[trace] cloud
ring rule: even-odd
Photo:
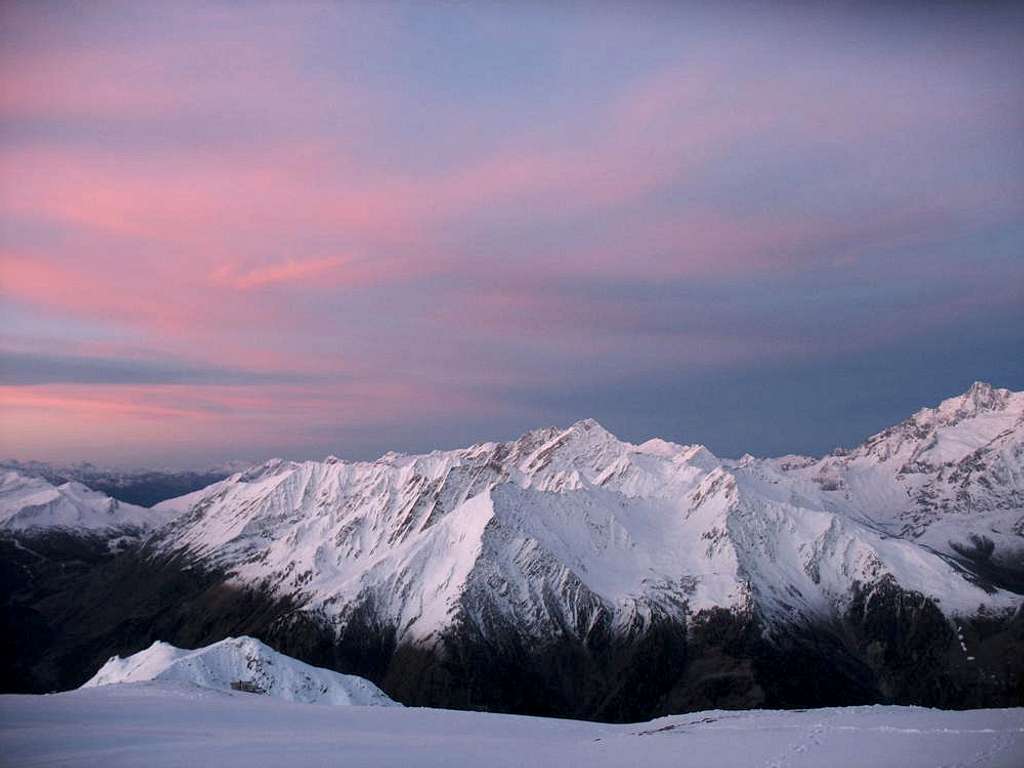
[[[219,385],[228,386],[277,384],[311,379],[310,375],[277,371],[253,371],[210,365],[199,365],[179,360],[141,360],[63,355],[46,355],[22,352],[0,351],[0,386],[25,386],[49,384],[82,384],[113,385],[134,384]]]
[[[215,282],[230,285],[240,290],[259,288],[282,283],[298,282],[312,278],[321,279],[340,269],[348,261],[341,257],[328,257],[319,259],[289,260],[281,263],[251,269],[244,272],[236,272],[226,266],[214,271],[213,278]]]

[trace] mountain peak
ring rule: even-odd
[[[961,402],[971,404],[975,410],[996,410],[1005,406],[1011,394],[1010,390],[993,387],[990,383],[975,381],[967,391],[960,398]]]
[[[994,390],[993,386],[989,383],[978,380],[976,380],[967,391],[967,395],[989,394]]]
[[[295,463],[284,459],[275,457],[266,461],[261,464],[255,465],[238,474],[238,481],[245,483],[250,483],[259,481],[278,474],[283,470],[287,470],[296,467]]]
[[[975,381],[963,394],[945,399],[934,409],[924,409],[913,417],[920,421],[937,419],[941,424],[952,425],[981,414],[1003,412],[1016,401],[1019,411],[1024,412],[1024,397],[1007,389],[995,387],[986,382]]]
[[[572,424],[562,432],[563,435],[574,435],[578,437],[584,437],[589,440],[606,441],[611,440],[619,442],[618,438],[596,420],[592,418],[584,418]]]
[[[182,649],[158,640],[148,648],[125,658],[114,656],[82,687],[87,688],[113,684],[164,681],[189,684],[223,691],[240,690],[298,702],[338,705],[399,706],[366,679],[312,666],[278,652],[251,636],[228,638],[196,650]]]
[[[596,419],[588,417],[580,420],[571,425],[570,429],[578,430],[586,432],[593,431],[608,432]]]

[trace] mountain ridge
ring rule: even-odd
[[[55,485],[42,478],[24,475],[14,470],[0,468],[0,530],[28,533],[34,530],[42,530],[55,528],[97,536],[139,536],[169,521],[170,516],[140,506],[124,503],[74,481]]]
[[[902,543],[926,533],[900,522],[935,509],[926,493],[939,481],[931,477],[913,504],[895,508],[893,516],[865,511],[880,496],[891,498],[906,491],[898,478],[862,478],[865,459],[887,469],[907,443],[908,431],[920,435],[910,456],[921,465],[922,439],[934,454],[935,432],[963,424],[968,415],[1004,411],[1021,397],[978,383],[961,397],[948,399],[936,409],[924,409],[896,427],[881,432],[842,457],[826,457],[796,468],[772,459],[721,461],[701,445],[682,446],[651,440],[638,446],[619,440],[591,418],[562,429],[541,428],[507,443],[482,443],[462,449],[411,456],[388,454],[373,462],[289,462],[274,459],[215,485],[211,494],[192,496],[191,519],[180,519],[154,543],[163,553],[180,552],[232,564],[240,581],[253,583],[296,571],[292,584],[296,591],[336,565],[366,556],[371,570],[382,567],[375,557],[425,531],[481,493],[490,495],[472,507],[490,506],[483,526],[478,513],[459,517],[477,535],[502,526],[515,504],[545,508],[545,494],[556,493],[563,505],[576,493],[587,494],[588,526],[621,526],[620,498],[640,507],[635,516],[675,516],[694,523],[689,540],[708,542],[703,561],[724,560],[736,573],[735,586],[751,578],[752,562],[735,563],[735,541],[745,541],[748,555],[756,534],[737,510],[746,505],[756,508],[758,518],[776,517],[793,532],[800,525],[816,526],[803,544],[820,548],[826,535],[851,545],[852,536],[865,551],[839,569],[867,580],[883,570],[900,579],[894,569],[915,557],[941,587],[931,590],[935,600],[961,600],[949,610],[965,614],[983,604],[992,611],[1011,608],[1016,598],[978,588],[945,569],[941,556],[929,560],[927,550],[913,551]],[[875,483],[844,507],[829,484],[830,471],[838,484]],[[703,606],[735,607],[745,599],[729,588],[696,602]],[[606,541],[579,539],[575,551],[561,552],[563,564],[596,547],[615,544],[613,535]],[[358,596],[336,583],[322,588],[342,590],[320,602],[350,602]],[[560,528],[541,544],[554,549],[571,533]],[[496,513],[493,494],[506,484],[517,487],[532,500],[512,499],[513,490],[498,491]],[[1017,543],[1009,532],[997,538],[999,554]],[[917,590],[928,594],[928,581],[902,574]],[[689,548],[687,540],[677,537],[668,551],[677,554]],[[675,521],[666,519],[657,533],[666,537]],[[445,540],[451,546],[467,532],[456,530]],[[779,575],[773,581],[794,588],[793,580]],[[301,537],[314,551],[305,554],[297,544]],[[640,535],[640,521],[633,520],[633,534]],[[905,461],[895,474],[907,476]],[[979,429],[967,436],[979,443]],[[693,572],[709,570],[693,563]]]
[[[33,460],[23,461],[8,459],[0,461],[0,471],[14,471],[28,477],[41,478],[54,485],[61,485],[70,482],[78,482],[92,490],[104,493],[122,502],[139,506],[150,507],[161,501],[174,498],[206,487],[250,466],[250,463],[234,461],[197,469],[119,469],[99,466],[86,462],[70,465],[57,465]]]
[[[126,608],[106,610],[101,624],[72,606],[59,618],[94,625],[94,646],[127,651],[160,637],[195,645],[244,631],[311,663],[365,676],[405,703],[620,719],[703,706],[794,706],[877,701],[947,705],[1020,701],[1024,665],[1007,660],[1007,648],[1024,650],[1024,503],[1024,395],[980,384],[873,436],[856,448],[821,457],[719,459],[705,447],[652,439],[638,445],[619,440],[593,419],[530,431],[517,439],[419,455],[390,454],[365,462],[269,460],[155,509],[176,517],[118,563],[98,568],[97,582],[117,591],[119,579],[153,579],[153,593],[125,596]],[[125,614],[146,618],[128,632]]]

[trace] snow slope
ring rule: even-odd
[[[38,532],[50,529],[59,529],[107,534],[119,532],[137,532],[158,527],[172,518],[170,514],[121,502],[76,482],[71,482],[55,485],[40,477],[29,476],[13,469],[0,469],[0,530],[26,532]]]
[[[213,766],[231,767],[352,765],[368,768],[490,766],[497,768],[587,765],[591,768],[634,766],[699,766],[703,768],[897,767],[902,768],[1016,768],[1024,763],[1024,709],[950,711],[884,706],[798,711],[706,711],[668,717],[641,724],[619,725],[433,709],[364,707],[313,707],[267,697],[160,682],[91,688],[47,696],[0,696],[0,760],[9,765],[56,766]]]
[[[274,459],[164,507],[184,512],[152,541],[158,553],[183,555],[230,572],[233,580],[291,598],[305,610],[340,628],[369,605],[377,622],[396,627],[399,641],[432,643],[456,623],[471,622],[483,636],[499,625],[536,638],[566,633],[584,638],[600,616],[611,616],[614,625],[635,632],[660,615],[676,617],[714,607],[756,612],[769,622],[815,621],[839,616],[859,592],[887,582],[931,597],[947,615],[1009,614],[1022,603],[1018,593],[979,582],[957,555],[980,546],[994,562],[1024,563],[1024,395],[977,384],[968,391],[875,436],[853,451],[822,458],[720,460],[704,447],[651,440],[637,446],[620,440],[590,419],[563,429],[538,429],[514,441],[415,456],[388,454],[373,462],[290,462]]]
[[[197,650],[185,650],[157,641],[149,648],[125,658],[113,656],[82,688],[88,688],[118,684],[156,681],[180,683],[224,691],[232,691],[232,684],[242,683],[251,687],[250,691],[293,702],[367,706],[400,706],[366,679],[312,666],[277,652],[259,641],[249,637],[229,638]]]

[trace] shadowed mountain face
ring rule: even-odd
[[[419,456],[386,455],[375,462],[268,462],[153,510],[173,522],[115,555],[104,538],[62,528],[12,532],[2,539],[6,690],[46,690],[81,684],[111,655],[135,652],[158,640],[193,648],[232,635],[252,635],[305,662],[367,677],[401,703],[620,720],[709,707],[790,707],[881,702],[957,707],[1024,703],[1024,625],[1020,584],[1024,568],[1024,395],[980,385],[883,432],[851,451],[820,458],[720,460],[705,449],[653,440],[638,446],[622,442],[592,421],[532,432],[515,441]]]

